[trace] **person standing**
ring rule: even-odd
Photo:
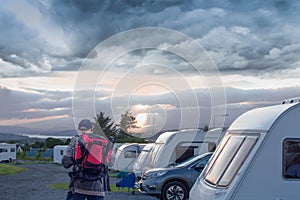
[[[77,150],[76,146],[83,134],[92,134],[93,130],[93,126],[92,122],[88,119],[84,119],[79,122],[78,129],[78,135],[74,136],[71,140],[66,152],[62,159],[62,163],[65,168],[69,168],[73,165],[73,171],[69,172],[70,180],[69,186],[69,190],[67,194],[67,200],[104,200],[105,192],[106,194],[105,180],[104,176],[100,176],[95,178],[87,179],[77,175],[82,173],[78,173],[79,167],[75,159],[76,150]],[[93,175],[87,174],[88,177],[93,177]]]

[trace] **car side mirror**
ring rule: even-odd
[[[173,162],[169,164],[168,163],[167,167],[175,167],[176,166],[176,162]]]
[[[205,168],[205,164],[201,163],[197,164],[194,168],[195,170],[200,171],[204,169]]]

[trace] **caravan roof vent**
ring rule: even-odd
[[[295,103],[300,102],[300,97],[294,97],[296,98],[287,99],[283,101],[282,100],[282,104],[291,103]]]

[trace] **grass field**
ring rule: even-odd
[[[62,189],[67,190],[68,188],[68,183],[52,183],[54,184],[50,184],[49,187],[52,189]],[[126,188],[117,188],[116,185],[112,184],[110,186],[111,188],[111,192],[128,192],[128,189]]]
[[[50,184],[49,187],[52,189],[62,189],[67,190],[68,188],[68,183],[52,183],[54,184]]]
[[[20,167],[7,164],[0,164],[0,175],[4,175],[13,174],[19,173],[27,170],[27,169]]]

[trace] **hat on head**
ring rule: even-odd
[[[93,126],[92,122],[88,119],[84,119],[80,121],[78,126],[78,130],[89,130],[93,128]]]

